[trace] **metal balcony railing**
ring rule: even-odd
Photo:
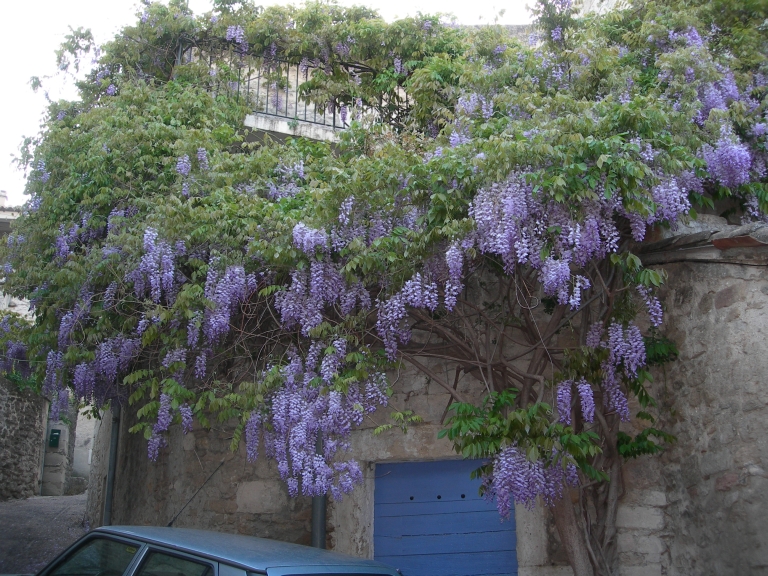
[[[253,108],[254,113],[281,118],[288,121],[303,122],[319,125],[335,130],[345,129],[352,120],[364,120],[370,122],[392,122],[393,118],[401,116],[409,106],[407,94],[400,89],[395,98],[382,96],[376,106],[369,105],[358,99],[349,103],[341,104],[334,102],[319,104],[310,97],[306,87],[321,68],[321,63],[294,63],[281,60],[239,54],[229,46],[218,50],[215,58],[212,50],[201,51],[198,47],[193,46],[181,51],[179,59],[180,63],[200,62],[207,64],[211,78],[212,89],[217,92],[227,91],[239,98],[246,98]],[[382,118],[382,110],[387,110],[389,118]]]

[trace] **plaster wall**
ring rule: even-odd
[[[73,466],[77,428],[77,411],[76,407],[70,407],[64,419],[56,421],[47,421],[46,433],[44,443],[44,463],[41,489],[40,494],[44,496],[55,496],[79,494],[85,491],[86,483],[83,478],[74,478],[73,473]],[[51,431],[58,430],[59,438],[58,446],[50,446]]]
[[[88,479],[90,473],[90,469],[95,431],[98,420],[87,416],[83,413],[79,413],[77,419],[77,432],[74,445],[73,468],[72,476]]]
[[[86,523],[91,529],[103,525],[104,494],[106,486],[108,467],[110,438],[112,425],[112,415],[109,410],[105,410],[100,413],[101,418],[95,421],[94,426],[93,446],[89,474],[86,507]]]

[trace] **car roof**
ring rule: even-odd
[[[194,553],[245,567],[252,570],[263,570],[280,567],[296,568],[317,567],[319,573],[323,573],[323,567],[336,567],[355,568],[362,573],[397,574],[394,569],[377,562],[366,560],[312,547],[255,537],[192,529],[144,526],[112,526],[98,528],[94,532],[111,534],[134,538],[183,551]]]

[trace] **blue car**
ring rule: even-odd
[[[156,527],[114,526],[99,528],[87,534],[37,574],[40,576],[253,576],[257,575],[278,576],[343,575],[370,576],[399,576],[396,570],[374,561],[358,559],[337,553],[299,545],[259,538],[198,530]]]

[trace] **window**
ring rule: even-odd
[[[139,545],[103,538],[96,538],[88,541],[70,554],[57,566],[46,576],[122,576],[131,561],[139,549]]]
[[[175,556],[160,552],[154,551],[150,551],[137,574],[137,576],[213,576],[214,572],[211,565],[181,557]]]

